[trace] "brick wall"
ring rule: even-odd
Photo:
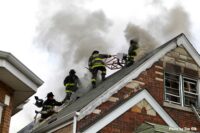
[[[11,101],[9,106],[5,106],[3,109],[2,116],[2,118],[0,126],[0,133],[7,133],[9,132],[9,128],[10,122],[12,111],[12,99],[11,97]],[[0,102],[3,103],[4,103],[5,95],[11,96],[12,97],[13,92],[11,88],[6,85],[2,82],[0,80]]]
[[[181,128],[190,127],[188,128],[195,127],[200,131],[200,121],[199,123],[194,113],[192,112],[185,111],[163,106],[164,98],[164,76],[163,63],[161,62],[157,62],[148,70],[140,75],[138,78],[141,82],[145,82],[145,84],[144,86],[156,100],[165,110],[174,120]],[[158,73],[159,71],[159,75]],[[156,79],[158,80],[155,80]]]
[[[134,130],[139,126],[146,121],[150,121],[155,123],[159,123],[165,125],[166,125],[164,121],[159,117],[161,116],[152,116],[148,115],[144,112],[140,113],[136,113],[132,111],[131,110],[131,109],[126,112],[126,113],[122,115],[118,118],[105,127],[101,130],[100,129],[99,133],[133,133]]]

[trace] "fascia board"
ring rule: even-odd
[[[184,34],[182,37],[181,35],[181,37],[177,39],[177,45],[180,46],[182,45],[186,50],[192,57],[198,65],[200,68],[200,56],[193,46],[190,42],[185,36]]]
[[[83,133],[95,133],[97,132],[110,123],[124,113],[132,107],[134,106],[141,101],[145,99],[152,107],[158,114],[166,123],[169,126],[175,128],[179,128],[179,127],[175,122],[166,112],[156,101],[146,90],[143,90],[143,91],[139,93],[135,96],[116,109],[111,112],[111,113],[104,117],[93,125],[84,131]]]
[[[151,57],[151,58],[147,60],[142,64],[139,66],[129,74],[116,83],[106,91],[82,109],[80,111],[80,116],[78,118],[79,120],[83,118],[87,115],[93,112],[95,109],[97,107],[104,102],[110,97],[114,94],[116,93],[122,88],[129,82],[133,80],[131,79],[137,78],[139,74],[149,68],[157,61],[162,57],[168,52],[177,47],[176,43],[173,41],[166,46],[166,47],[162,49]]]
[[[9,71],[11,73],[16,77],[19,79],[28,86],[35,91],[36,91],[38,87],[33,81],[28,78],[15,67],[11,64],[5,60],[1,59],[0,60],[0,67],[5,68],[5,70]],[[14,87],[13,89],[15,89]]]
[[[9,63],[14,67],[28,78],[35,84],[36,84],[37,87],[41,86],[43,83],[43,81],[38,77],[30,70],[16,58],[10,53],[5,52],[1,51],[0,52],[0,59],[4,60],[6,60],[4,61]]]

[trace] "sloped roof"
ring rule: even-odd
[[[167,53],[178,46],[183,45],[189,52],[194,59],[198,64],[200,66],[199,62],[200,62],[199,54],[197,52],[193,47],[189,41],[187,39],[183,33],[176,37],[149,53],[144,57],[129,67],[125,67],[117,72],[108,77],[105,81],[98,85],[95,89],[91,90],[84,95],[72,104],[62,110],[57,114],[47,121],[34,129],[33,132],[38,133],[44,132],[48,131],[65,123],[68,121],[72,120],[73,116],[71,115],[66,115],[76,111],[81,113],[77,119],[81,119],[85,116],[89,114],[98,106],[105,101],[111,96],[126,85],[129,82],[133,79],[137,77],[140,73],[150,67],[157,61]]]

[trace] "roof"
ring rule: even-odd
[[[154,132],[159,133],[194,133],[190,131],[186,131],[181,128],[170,128],[172,127],[157,124],[148,122],[145,122],[136,129],[135,133],[156,133]]]
[[[29,130],[33,128],[34,126],[34,121],[30,123],[18,132],[19,133],[29,133]]]
[[[38,133],[44,132],[48,131],[65,123],[70,120],[74,117],[71,115],[66,115],[76,111],[80,112],[80,114],[78,118],[79,120],[89,114],[98,106],[102,103],[106,101],[111,96],[122,88],[129,82],[133,79],[137,77],[140,73],[144,71],[151,66],[168,52],[177,47],[178,46],[183,45],[188,51],[192,52],[192,56],[196,62],[200,62],[199,54],[197,52],[193,47],[189,41],[187,39],[183,33],[182,33],[166,43],[149,53],[144,57],[129,67],[125,67],[117,72],[108,77],[105,81],[98,85],[97,88],[91,90],[84,95],[72,104],[62,110],[44,123],[35,128],[34,128],[33,132]]]
[[[21,105],[31,96],[36,92],[37,88],[43,84],[43,81],[38,77],[29,69],[16,58],[10,53],[2,51],[0,51],[0,80],[10,87],[14,90],[14,107],[13,105],[14,109],[13,114],[14,114],[23,108],[17,108]]]

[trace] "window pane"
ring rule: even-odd
[[[187,106],[194,105],[196,108],[198,104],[197,100],[198,102],[198,96],[193,95],[189,94],[185,94],[185,105]]]
[[[195,80],[190,79],[186,78],[183,78],[183,82],[184,96],[184,102],[185,106],[190,106],[191,104],[195,106],[196,108],[198,104],[198,96],[197,85],[197,81]]]
[[[179,76],[167,73],[165,73],[165,97],[167,101],[171,101],[172,102],[181,104],[180,103],[180,98],[179,83]]]
[[[167,94],[166,97],[167,102],[168,101],[172,101],[172,102],[180,104],[180,97],[178,97],[170,95]]]

